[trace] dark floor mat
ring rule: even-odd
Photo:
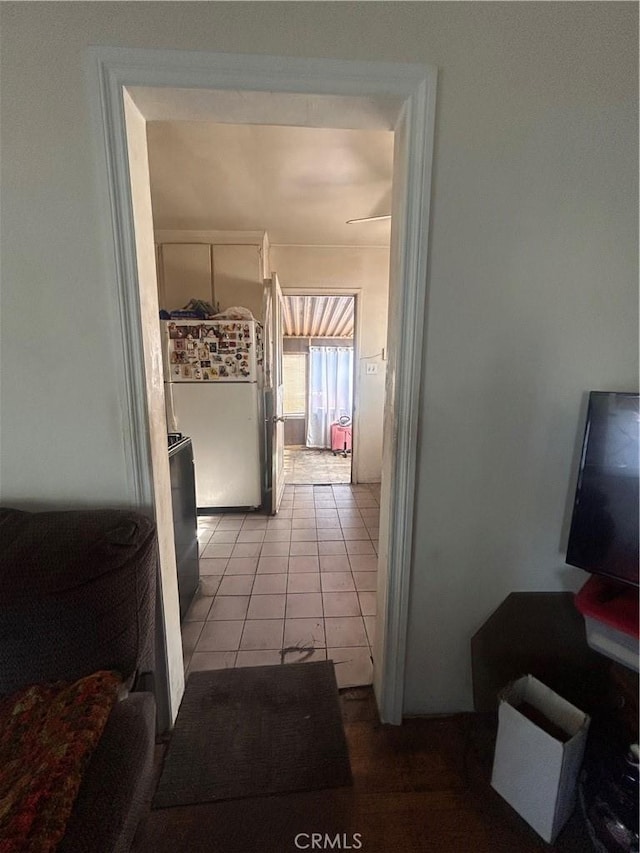
[[[153,802],[153,808],[159,808],[296,791],[304,791],[343,786],[351,783],[351,771],[341,717],[333,661],[195,672],[190,675],[171,737],[160,781]]]

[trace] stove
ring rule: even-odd
[[[197,533],[197,515],[193,455],[191,439],[178,432],[168,434],[168,448],[176,561],[181,620],[183,619],[197,590],[199,582],[199,559]]]
[[[168,447],[169,449],[184,440],[183,434],[179,432],[173,433],[168,433]]]

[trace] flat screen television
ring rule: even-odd
[[[640,396],[636,394],[613,392],[590,392],[589,402],[566,559],[566,563],[625,584],[639,586],[639,492],[640,476],[639,455],[640,433]]]

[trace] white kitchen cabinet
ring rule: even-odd
[[[168,311],[182,309],[192,298],[214,303],[212,284],[211,246],[203,243],[188,243],[162,243],[159,248],[160,261],[159,294],[160,307]]]
[[[265,232],[186,231],[156,231],[159,304],[161,308],[169,311],[182,309],[191,299],[200,299],[219,306],[221,311],[234,306],[249,308],[257,320],[262,320],[263,282],[269,275],[269,242]]]
[[[242,245],[235,244],[231,245],[213,245],[213,274],[215,299],[221,311],[233,306],[248,308],[257,320],[262,321],[263,283],[261,246],[253,244]]]

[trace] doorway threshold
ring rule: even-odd
[[[291,446],[284,449],[285,480],[286,485],[328,485],[349,484],[351,480],[351,455],[334,454],[330,449],[308,448],[304,446]]]

